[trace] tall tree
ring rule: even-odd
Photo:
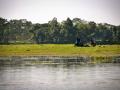
[[[59,43],[60,39],[60,25],[57,21],[57,18],[55,16],[52,21],[49,21],[50,31],[50,36],[53,43]]]
[[[76,32],[71,19],[69,18],[67,18],[67,19],[64,23],[63,27],[65,32],[65,40],[69,43],[73,43],[75,41],[76,37],[75,38],[76,34],[75,36]]]
[[[0,17],[0,43],[3,43],[7,44],[8,42],[8,21],[7,20]]]

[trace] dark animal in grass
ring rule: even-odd
[[[84,46],[83,42],[79,39],[81,38],[77,38],[75,44],[75,46]]]
[[[93,47],[96,46],[96,42],[94,38],[91,39],[91,44]]]

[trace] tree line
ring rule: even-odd
[[[8,20],[1,17],[0,18],[0,44],[9,44],[14,43],[12,44],[23,43],[35,43],[39,44],[44,43],[75,43],[76,39],[76,38],[80,38],[81,41],[85,43],[87,43],[93,38],[95,39],[97,44],[120,44],[120,25],[117,26],[105,23],[96,23],[93,21],[86,21],[79,18],[73,18],[72,20],[69,18],[61,22],[58,22],[56,17],[55,17],[50,21],[47,23],[39,24],[41,23],[35,23],[34,25],[31,21],[27,21],[26,19],[15,20],[17,19],[9,20],[8,22]]]

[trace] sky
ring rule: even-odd
[[[46,23],[51,20],[55,17],[57,18],[59,22],[60,22],[67,19],[67,17],[70,17],[72,19],[77,17],[87,21],[94,21],[97,23],[107,23],[115,25],[120,25],[120,0],[0,0],[0,17],[2,17],[9,20],[12,19],[28,19],[26,20],[31,21],[34,23]]]

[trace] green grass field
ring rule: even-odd
[[[0,45],[0,56],[17,56],[21,55],[19,56],[24,55],[32,56],[35,55],[33,56],[42,55],[46,55],[50,56],[48,55],[55,56],[120,56],[120,45],[100,45],[93,47],[76,47],[72,44],[37,44],[39,45],[35,44],[24,44],[20,45]]]

